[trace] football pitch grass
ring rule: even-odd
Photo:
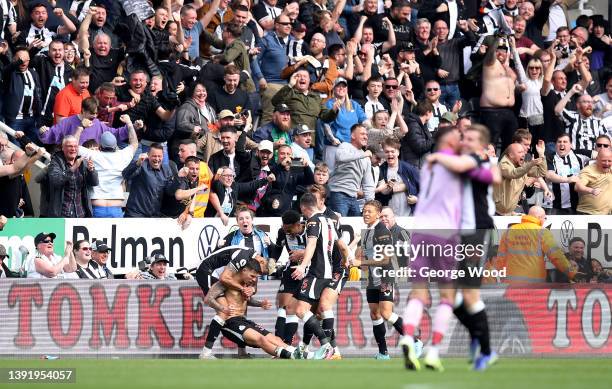
[[[168,359],[84,359],[34,360],[0,359],[0,368],[76,368],[76,384],[27,384],[15,385],[0,382],[0,388],[46,387],[103,388],[149,389],[156,388],[257,388],[270,389],[317,388],[323,389],[330,388],[422,389],[429,388],[509,388],[513,389],[534,388],[612,388],[612,359],[534,359],[503,358],[486,372],[471,372],[464,358],[443,359],[446,371],[442,373],[427,371],[412,372],[404,369],[400,358],[384,361],[361,358],[346,358],[339,361],[293,361],[264,359],[242,360],[232,359],[218,360]]]

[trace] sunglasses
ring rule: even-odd
[[[81,250],[86,251],[91,251],[91,247],[82,247]]]
[[[49,239],[45,239],[47,240],[44,240],[40,243],[48,243],[46,244],[50,243],[53,243],[53,240]]]
[[[608,144],[596,143],[596,147],[604,148],[608,148],[611,146]]]
[[[426,91],[428,92],[432,92],[439,91],[439,88],[427,88]]]
[[[534,70],[537,69],[537,70],[541,69],[541,67],[535,66],[531,66],[527,68],[530,70]]]
[[[385,85],[385,88],[388,89],[398,89],[399,87],[399,85]]]
[[[277,22],[277,24],[285,26],[288,26],[292,24],[291,22]]]

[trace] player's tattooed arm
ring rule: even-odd
[[[252,297],[247,301],[247,305],[250,306],[256,307],[260,307],[265,310],[266,310],[270,309],[272,305],[271,305],[270,301],[266,299],[262,300],[254,299],[256,298]]]
[[[221,312],[228,313],[229,308],[215,300],[219,297],[224,293],[226,289],[224,285],[217,281],[210,289],[206,295],[204,302],[216,311]]]
[[[221,283],[227,288],[237,290],[241,292],[245,297],[249,297],[253,294],[251,289],[244,286],[240,283],[234,279],[234,275],[237,273],[236,269],[228,265],[224,269],[219,279],[220,283]]]

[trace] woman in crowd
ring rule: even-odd
[[[171,150],[176,151],[181,140],[199,138],[208,131],[209,125],[216,122],[216,115],[214,110],[207,102],[208,93],[205,85],[200,82],[196,82],[192,88],[190,96],[178,109],[176,115],[176,129],[173,135]]]
[[[348,94],[347,81],[343,78],[337,78],[334,84],[333,95],[325,104],[326,108],[334,110],[338,112],[336,119],[332,122],[324,125],[325,131],[325,137],[324,142],[325,146],[324,153],[324,158],[331,171],[335,165],[335,158],[337,147],[343,142],[350,142],[351,128],[354,124],[361,123],[370,128],[370,122],[367,118],[365,112],[360,104],[349,98]]]
[[[526,75],[518,55],[513,37],[510,41],[515,58],[515,64],[519,77],[520,82],[519,89],[522,94],[522,104],[519,115],[523,123],[518,124],[524,128],[527,127],[532,135],[532,144],[536,144],[538,140],[543,139],[543,128],[544,122],[543,107],[541,95],[541,90],[543,82],[544,71],[542,63],[539,59],[533,58],[528,62]]]

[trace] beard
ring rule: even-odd
[[[291,129],[291,125],[290,120],[288,121],[279,121],[276,124],[279,130],[281,130],[285,132],[287,132]]]

